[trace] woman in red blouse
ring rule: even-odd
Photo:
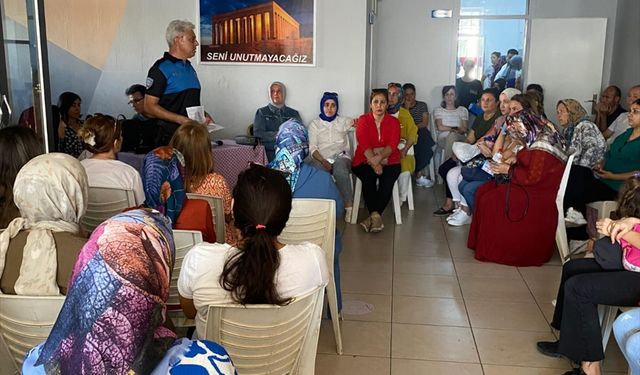
[[[368,218],[360,223],[365,232],[380,232],[384,227],[381,216],[391,197],[393,187],[400,173],[400,154],[397,148],[400,140],[400,122],[394,117],[387,114],[388,98],[388,91],[384,89],[374,89],[370,96],[370,112],[359,116],[356,130],[357,146],[352,163],[352,172],[362,181],[362,191],[366,206],[370,214]]]

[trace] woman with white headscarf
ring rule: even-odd
[[[0,235],[0,287],[3,293],[25,295],[54,295],[65,294],[70,274],[78,253],[86,241],[82,236],[78,223],[81,216],[85,214],[88,198],[88,182],[86,172],[78,160],[66,154],[53,153],[38,156],[30,161],[21,169],[16,178],[13,191],[14,201],[22,216],[13,220]]]
[[[286,88],[282,82],[274,81],[269,85],[269,97],[271,101],[268,105],[257,110],[254,119],[253,128],[253,132],[256,137],[260,137],[266,151],[268,160],[272,161],[275,155],[275,139],[280,125],[286,121],[295,118],[298,122],[303,123],[297,110],[290,108],[285,105],[286,93]]]

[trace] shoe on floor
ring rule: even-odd
[[[372,233],[376,233],[381,232],[384,228],[384,226],[382,218],[377,212],[374,212],[371,216],[371,221],[370,232]]]
[[[463,212],[461,208],[459,207],[455,209],[451,215],[447,216],[446,220],[447,222],[452,219],[456,217],[461,213],[459,212]]]
[[[584,225],[588,223],[582,214],[582,213],[578,211],[573,209],[573,207],[570,207],[567,211],[565,218],[565,222],[577,225]]]
[[[420,187],[429,188],[433,186],[434,184],[434,182],[424,176],[422,176],[416,179],[416,186]]]
[[[433,215],[438,216],[447,216],[453,213],[454,211],[454,209],[453,208],[448,210],[443,208],[444,207],[440,207],[439,209],[433,212]]]
[[[447,221],[449,225],[454,226],[462,226],[471,224],[472,220],[472,216],[461,210],[460,213],[450,220]]]
[[[366,219],[359,223],[359,224],[363,229],[366,233],[370,232],[371,228],[371,218],[370,216],[366,218]]]
[[[557,358],[563,357],[558,351],[559,341],[539,341],[536,345],[538,351],[542,354],[546,356]],[[572,375],[572,372],[567,373]]]
[[[351,222],[352,208],[353,207],[348,207],[346,208],[345,209],[345,214],[344,218],[347,223],[349,223]]]

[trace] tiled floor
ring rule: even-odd
[[[403,225],[394,225],[391,207],[385,213],[385,230],[378,234],[364,234],[357,225],[347,225],[343,235],[344,249],[341,258],[343,300],[345,304],[342,331],[344,355],[336,355],[333,332],[329,321],[323,321],[316,363],[316,374],[377,375],[451,374],[456,375],[548,375],[561,374],[570,369],[569,361],[549,358],[536,353],[535,341],[555,339],[548,325],[553,309],[551,302],[555,297],[560,275],[560,261],[556,258],[543,267],[520,268],[477,262],[466,245],[468,227],[457,228],[449,227],[444,219],[431,216],[437,206],[436,197],[442,197],[442,184],[431,189],[414,189],[416,211],[409,212],[404,205],[402,212]],[[608,346],[605,374],[626,374],[626,363],[612,338]]]

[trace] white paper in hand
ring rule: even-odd
[[[206,122],[204,107],[202,106],[194,106],[190,107],[186,107],[187,115],[190,119],[202,124]]]

